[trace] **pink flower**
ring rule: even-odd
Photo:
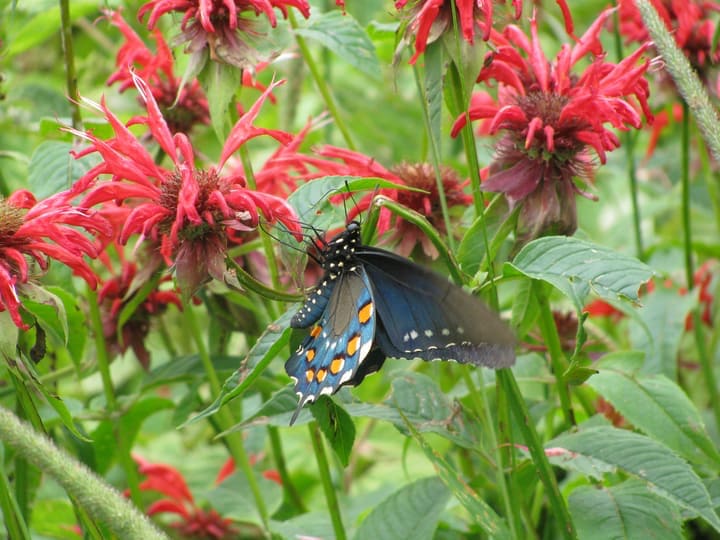
[[[81,204],[88,208],[100,203],[119,201],[132,208],[122,229],[119,240],[124,245],[134,233],[159,245],[159,252],[167,265],[174,265],[178,285],[184,295],[190,295],[210,277],[223,281],[225,269],[225,255],[228,242],[235,242],[241,233],[253,230],[258,226],[261,214],[270,222],[279,221],[300,238],[300,229],[294,211],[284,199],[271,194],[248,189],[240,177],[222,174],[223,166],[232,154],[247,141],[262,135],[269,135],[284,144],[291,138],[284,132],[252,126],[263,103],[277,83],[268,88],[246,114],[241,117],[232,129],[224,145],[218,165],[205,169],[196,167],[194,151],[188,138],[182,132],[172,135],[147,84],[136,76],[135,83],[147,107],[147,116],[133,121],[147,126],[153,139],[172,161],[174,168],[169,170],[157,165],[149,152],[103,103],[99,107],[114,130],[115,136],[108,140],[101,140],[90,133],[72,132],[91,141],[90,147],[78,155],[98,152],[104,160],[85,175],[91,179],[106,174],[112,176],[112,181],[100,183],[92,189]]]
[[[167,498],[157,500],[148,507],[147,512],[149,516],[160,514],[170,514],[178,516],[179,520],[171,524],[183,538],[203,540],[219,540],[237,538],[237,533],[232,526],[232,520],[221,516],[215,509],[206,510],[197,505],[193,496],[183,476],[177,469],[165,464],[152,464],[135,455],[134,457],[139,466],[139,473],[147,477],[140,485],[140,489],[144,491],[156,491],[162,494]]]
[[[79,181],[70,190],[64,191],[38,202],[30,192],[21,189],[6,199],[0,198],[0,311],[8,310],[14,324],[25,331],[30,327],[23,322],[20,312],[21,301],[19,295],[23,294],[23,285],[31,281],[31,265],[34,261],[42,272],[47,270],[51,260],[57,260],[70,268],[74,274],[81,277],[94,289],[97,285],[97,278],[84,259],[85,255],[94,259],[100,250],[83,232],[109,236],[112,230],[109,224],[94,212],[77,208],[72,201],[89,187],[88,181]]]
[[[264,14],[272,27],[276,27],[277,21],[274,9],[279,9],[285,18],[290,7],[298,9],[305,18],[309,17],[310,7],[306,0],[151,0],[142,6],[139,11],[140,19],[149,12],[148,27],[153,29],[162,14],[179,11],[182,15],[180,42],[187,43],[186,51],[196,57],[190,62],[199,66],[207,48],[211,59],[229,64],[242,69],[252,69],[260,60],[259,53],[250,42],[249,37],[255,37],[254,22],[247,16]]]
[[[453,20],[452,7],[453,3],[449,0],[396,0],[395,7],[400,11],[406,10],[408,19],[405,40],[411,35],[415,37],[414,41],[415,51],[409,63],[413,65],[424,52],[428,44],[433,42],[446,32],[452,29]],[[473,44],[477,32],[481,31],[483,40],[488,40],[492,28],[494,11],[493,0],[454,0],[461,33],[466,42]],[[519,18],[522,10],[522,0],[512,0],[515,20]]]
[[[120,30],[125,38],[125,42],[119,50],[116,59],[117,70],[108,78],[108,85],[118,83],[122,92],[134,86],[133,72],[146,82],[164,117],[172,133],[180,132],[188,133],[195,124],[209,124],[210,119],[207,100],[196,78],[182,85],[182,78],[176,76],[174,72],[174,61],[172,53],[159,30],[153,30],[153,35],[156,45],[156,53],[152,52],[133,29],[125,21],[119,12],[109,11],[105,13],[115,27]]]
[[[612,11],[608,10],[601,14],[588,30],[573,46],[563,45],[553,62],[549,62],[541,48],[535,19],[531,19],[531,36],[527,36],[516,26],[508,26],[502,34],[492,31],[490,40],[495,49],[488,53],[485,64],[478,77],[478,82],[496,81],[498,85],[497,98],[481,93],[474,95],[469,111],[470,120],[482,120],[489,134],[502,133],[483,188],[488,191],[504,193],[512,205],[523,204],[518,226],[521,243],[543,234],[572,234],[577,226],[575,195],[591,196],[576,185],[573,178],[588,182],[592,179],[595,166],[592,150],[601,163],[605,163],[607,152],[619,147],[621,141],[609,127],[622,130],[641,127],[642,119],[639,109],[649,118],[647,81],[643,78],[649,63],[636,63],[646,47],[642,47],[618,64],[605,61],[598,35]],[[595,58],[583,73],[573,73],[574,66],[589,53]],[[456,120],[452,133],[455,137],[466,122],[464,114]]]
[[[126,306],[136,300],[136,295],[150,276],[145,272],[139,272],[136,263],[124,259],[121,247],[115,246],[120,260],[120,268],[117,269],[106,252],[99,257],[112,274],[103,284],[98,294],[104,335],[108,350],[115,355],[123,354],[130,347],[145,370],[150,368],[150,354],[145,345],[145,339],[149,332],[152,319],[165,312],[169,304],[174,304],[178,309],[182,309],[181,299],[175,291],[155,289],[149,292],[143,301],[134,308],[131,316],[119,327],[121,313]]]

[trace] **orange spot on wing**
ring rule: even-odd
[[[358,318],[361,324],[365,324],[369,321],[373,314],[373,305],[372,301],[369,301],[359,309],[358,314]]]
[[[330,371],[333,375],[337,375],[342,369],[344,365],[344,357],[341,355],[337,355],[339,356],[334,357],[330,365]]]
[[[322,326],[318,325],[317,325],[311,330],[310,335],[313,338],[315,338],[320,334],[322,330]]]
[[[313,369],[309,369],[307,370],[306,371],[306,380],[309,384],[310,383],[314,380],[315,376],[315,373]]]
[[[318,370],[316,374],[317,380],[321,384],[325,379],[327,375],[327,369],[323,368],[322,368]]]
[[[306,358],[305,358],[308,363],[312,362],[312,361],[315,357],[316,353],[314,348],[309,348],[311,349],[308,349],[306,354]]]
[[[358,349],[360,344],[360,336],[356,333],[348,342],[346,349],[347,356],[350,357],[354,356]]]

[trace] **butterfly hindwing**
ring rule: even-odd
[[[318,321],[298,349],[285,364],[286,371],[295,381],[295,390],[299,397],[299,405],[292,422],[305,404],[314,401],[322,394],[332,394],[345,384],[352,384],[355,375],[371,349],[376,327],[376,309],[367,275],[361,265],[347,270],[335,277],[333,290]]]
[[[435,273],[404,258],[387,251],[367,246],[361,246],[356,251],[356,256],[366,270],[373,289],[379,320],[376,343],[388,356],[412,358],[416,357],[426,360],[456,360],[460,362],[497,368],[511,366],[515,360],[514,350],[515,340],[513,335],[503,322],[482,301]]]

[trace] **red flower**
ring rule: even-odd
[[[133,121],[146,124],[153,138],[174,163],[174,170],[166,170],[155,163],[152,156],[103,103],[99,107],[114,130],[115,136],[105,142],[88,133],[70,130],[92,142],[91,147],[77,155],[99,152],[104,161],[87,173],[86,178],[94,178],[102,174],[111,174],[114,180],[97,185],[82,202],[84,208],[110,201],[121,201],[132,208],[120,235],[120,242],[124,245],[133,233],[159,244],[159,252],[169,266],[174,264],[177,282],[183,294],[190,295],[209,277],[223,281],[225,269],[225,254],[227,242],[237,240],[241,232],[253,230],[259,223],[259,211],[270,221],[279,220],[300,238],[300,229],[294,211],[285,200],[270,194],[247,189],[240,178],[220,174],[223,166],[231,155],[248,140],[266,134],[285,144],[290,138],[289,134],[279,131],[259,128],[252,125],[268,95],[278,83],[273,84],[235,125],[228,136],[217,167],[202,169],[196,167],[194,151],[187,137],[181,133],[171,133],[146,83],[138,78],[134,80],[147,108],[148,116]]]
[[[531,19],[531,37],[526,36],[517,26],[508,26],[502,35],[493,31],[490,40],[495,47],[488,55],[477,82],[498,81],[498,95],[496,101],[483,94],[475,95],[469,111],[471,119],[489,122],[489,133],[503,132],[483,188],[489,192],[504,192],[512,205],[523,201],[518,236],[522,242],[543,234],[572,234],[577,226],[574,195],[578,194],[593,198],[575,185],[573,177],[590,182],[595,165],[591,150],[595,152],[601,163],[605,162],[607,152],[619,147],[619,139],[606,125],[622,130],[641,127],[641,116],[632,103],[633,97],[647,118],[651,117],[647,105],[648,85],[643,76],[649,63],[636,64],[645,47],[641,48],[618,64],[605,62],[598,34],[612,11],[606,9],[574,46],[564,45],[551,64],[540,47],[536,19]],[[583,74],[574,74],[571,68],[590,52],[595,58]],[[455,123],[451,134],[456,136],[465,123],[464,114]]]
[[[600,299],[596,299],[584,307],[583,311],[587,313],[591,317],[609,317],[614,320],[618,320],[624,316],[624,313],[605,301]]]
[[[256,36],[253,21],[247,17],[248,12],[255,15],[264,14],[272,27],[276,27],[277,21],[273,8],[278,8],[285,18],[289,7],[296,7],[306,19],[311,11],[307,0],[151,0],[142,6],[139,11],[140,19],[149,11],[148,28],[154,28],[160,16],[170,12],[181,12],[182,16],[180,41],[187,43],[186,51],[195,56],[190,63],[200,65],[203,60],[207,47],[211,58],[243,69],[251,69],[260,61],[259,52],[254,49],[248,38]]]
[[[684,53],[690,62],[702,76],[707,74],[708,68],[720,61],[720,52],[714,42],[714,37],[717,31],[717,18],[714,13],[720,12],[720,3],[707,0],[650,0],[668,30],[674,38],[678,46]],[[649,35],[634,0],[620,0],[618,13],[620,33],[625,36],[627,42],[634,42],[643,43],[649,40]]]
[[[81,277],[94,289],[97,285],[97,277],[84,260],[84,256],[96,257],[99,251],[97,246],[80,231],[109,236],[112,231],[110,226],[100,215],[72,206],[72,201],[88,187],[88,181],[79,181],[70,190],[64,191],[38,202],[30,192],[21,189],[6,199],[0,198],[0,311],[8,311],[15,325],[24,330],[29,328],[22,320],[20,313],[21,302],[19,296],[23,294],[23,285],[31,281],[32,261],[43,271],[47,270],[50,260],[54,259],[68,266],[74,274]]]
[[[153,289],[134,310],[130,318],[119,328],[119,317],[124,307],[134,301],[135,296],[150,276],[145,273],[138,273],[137,265],[124,259],[121,248],[116,245],[116,251],[119,255],[121,266],[119,272],[114,272],[113,264],[107,254],[103,253],[100,258],[114,275],[105,281],[98,295],[102,317],[103,333],[109,350],[115,355],[123,354],[128,348],[132,349],[143,368],[148,369],[150,364],[150,354],[144,342],[149,332],[151,319],[163,313],[171,303],[182,309],[182,302],[175,291]]]
[[[132,73],[136,74],[147,83],[165,118],[172,133],[180,132],[188,133],[195,124],[209,124],[210,119],[207,100],[197,80],[182,84],[182,79],[174,75],[174,60],[171,50],[158,30],[153,30],[157,53],[152,53],[135,31],[126,23],[119,12],[107,11],[106,15],[125,37],[125,42],[119,50],[116,59],[117,71],[108,78],[108,85],[119,83],[121,93],[134,85]]]
[[[232,520],[223,517],[216,511],[212,509],[206,510],[197,505],[181,473],[173,467],[163,464],[152,464],[134,455],[139,467],[139,472],[147,477],[140,485],[140,489],[144,491],[158,491],[167,497],[151,504],[146,511],[149,516],[164,513],[178,515],[181,519],[171,524],[173,528],[177,529],[182,537],[206,540],[236,538],[237,533],[232,526]]]
[[[309,156],[283,150],[266,163],[265,168],[258,175],[258,184],[262,178],[269,182],[277,182],[282,178],[287,185],[295,178],[305,180],[327,176],[378,177],[398,184],[421,189],[428,193],[391,189],[382,189],[361,199],[355,207],[349,210],[348,219],[352,219],[371,205],[373,196],[379,194],[398,202],[425,216],[436,229],[445,233],[445,225],[440,206],[434,170],[430,164],[400,164],[388,170],[373,158],[357,152],[332,146],[325,146],[315,152],[316,156]],[[406,256],[412,252],[416,245],[421,245],[425,254],[435,259],[438,255],[436,248],[417,227],[396,216],[385,208],[381,208],[376,232],[380,235],[390,231],[389,241],[398,244],[398,252]],[[441,167],[441,175],[448,208],[458,207],[466,208],[473,199],[462,191],[466,183],[449,167]],[[294,141],[297,148],[308,129],[309,124]],[[292,170],[296,176],[289,175]]]
[[[409,21],[404,39],[406,42],[411,34],[415,36],[415,52],[408,63],[414,64],[420,55],[424,53],[428,43],[432,43],[453,26],[453,16],[451,11],[453,3],[449,0],[412,0],[411,6],[407,8]],[[462,35],[466,42],[473,44],[477,30],[482,31],[482,40],[488,40],[493,22],[493,0],[454,0],[457,11],[457,17]],[[515,19],[519,19],[522,9],[522,0],[512,0]],[[396,0],[395,5],[396,9],[405,10],[410,0]]]

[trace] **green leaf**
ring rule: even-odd
[[[478,216],[465,233],[458,248],[457,257],[465,273],[473,275],[477,273],[488,252],[486,245],[486,236],[489,243],[490,259],[494,260],[500,248],[506,240],[517,219],[518,211],[510,212],[504,197],[494,197],[481,216]]]
[[[71,143],[56,141],[45,141],[36,148],[32,155],[28,170],[28,180],[29,188],[38,199],[43,199],[69,188],[74,181],[81,177],[93,166],[99,163],[99,158],[95,156],[88,156],[78,160],[74,159],[69,152],[73,149]]]
[[[677,506],[651,492],[644,483],[634,480],[628,480],[618,485],[609,487],[580,486],[571,493],[568,500],[570,512],[579,537],[585,540],[601,540],[616,539],[630,540],[650,537],[654,540],[682,540],[682,520]]]
[[[133,403],[127,410],[123,411],[121,418],[122,430],[122,435],[126,438],[125,443],[128,447],[132,447],[135,439],[144,421],[151,416],[156,413],[166,409],[174,409],[175,405],[172,400],[155,396],[149,396]]]
[[[68,322],[64,304],[60,298],[47,289],[29,282],[21,285],[20,290],[21,294],[25,297],[23,304],[26,310],[32,313],[44,330],[61,344],[66,344],[68,333]]]
[[[720,454],[710,439],[697,409],[677,384],[662,376],[634,376],[617,371],[603,370],[587,383],[600,394],[633,425],[651,437],[661,442],[691,462],[709,464],[717,467],[720,462]]]
[[[344,14],[337,10],[319,14],[314,11],[306,27],[294,30],[297,34],[320,43],[345,61],[373,79],[379,80],[382,71],[372,42],[354,18],[348,13]]]
[[[0,311],[0,355],[6,359],[15,359],[17,355],[17,343],[19,335],[19,330],[13,321],[8,310]]]
[[[443,48],[439,43],[435,42],[428,45],[424,55],[425,72],[424,89],[423,87],[425,112],[427,119],[430,140],[433,147],[437,150],[438,158],[440,158],[442,151],[442,112],[443,90],[443,77],[445,70]]]
[[[13,30],[11,40],[4,53],[5,62],[16,55],[39,45],[57,34],[61,24],[59,7],[52,7],[40,11],[22,26]],[[71,23],[80,18],[93,14],[98,14],[98,3],[93,0],[73,0],[69,5],[70,19]],[[6,23],[8,27],[9,30],[11,25]]]
[[[538,296],[538,288],[548,286],[531,279],[523,279],[518,285],[515,292],[515,298],[513,299],[511,321],[511,327],[515,329],[516,335],[520,338],[528,333],[534,325],[540,313],[540,308],[537,300]]]
[[[463,475],[430,446],[409,421],[406,426],[436,470],[440,479],[449,487],[455,497],[474,519],[477,524],[485,531],[488,537],[498,540],[509,538],[509,533],[505,522],[480,496],[474,489],[463,481]]]
[[[682,335],[685,330],[685,319],[688,312],[696,301],[694,295],[686,295],[682,296],[676,291],[659,287],[652,293],[643,298],[643,305],[637,312],[639,318],[645,326],[632,321],[630,325],[630,338],[633,348],[644,351],[646,356],[642,371],[651,374],[662,374],[674,381],[677,377],[677,355]]]
[[[364,416],[392,422],[403,433],[408,434],[405,423],[409,421],[418,432],[430,432],[435,433],[465,448],[474,448],[478,445],[479,436],[474,430],[476,423],[467,414],[461,404],[450,401],[434,380],[423,374],[411,372],[404,372],[392,380],[393,394],[384,404],[349,404],[345,407],[352,416]]]
[[[290,309],[273,323],[270,324],[251,349],[241,365],[224,383],[220,394],[211,405],[184,423],[181,428],[196,422],[215,413],[224,405],[241,394],[252,385],[270,363],[288,344],[291,331],[289,324],[296,310]]]
[[[258,524],[263,523],[256,509],[257,507],[252,495],[252,491],[246,476],[239,472],[235,472],[214,488],[206,493],[205,497],[212,508],[225,518],[230,518],[238,522],[249,522]],[[282,500],[282,488],[274,482],[256,474],[256,484],[259,489],[262,499],[269,510],[274,510],[279,506]]]
[[[537,239],[524,246],[512,262],[505,265],[506,275],[520,274],[550,283],[571,300],[577,311],[581,311],[591,290],[601,298],[613,300],[622,299],[638,300],[638,290],[641,284],[647,282],[654,273],[648,266],[637,259],[587,241],[565,236],[551,236]]]
[[[451,493],[439,477],[430,477],[415,481],[402,487],[377,505],[361,523],[353,540],[402,540],[406,539],[421,540],[431,540],[434,536],[438,521],[450,497]]]
[[[339,405],[327,396],[322,396],[311,408],[311,412],[317,421],[325,437],[335,452],[344,467],[348,466],[350,457],[356,434],[355,426],[349,414]]]
[[[565,455],[561,467],[573,468],[567,464],[579,458],[588,459],[598,464],[599,468],[617,468],[645,482],[647,486],[660,496],[688,511],[693,515],[698,515],[720,532],[720,520],[714,512],[708,492],[701,480],[689,465],[666,446],[643,435],[607,426],[584,429],[572,434],[562,435],[546,444],[546,448],[563,448],[571,453]]]
[[[83,312],[79,305],[77,296],[60,287],[54,286],[48,286],[47,290],[53,294],[62,301],[67,320],[67,341],[66,346],[71,357],[74,362],[79,362],[82,357],[82,355],[87,337],[87,321]]]
[[[22,367],[25,369],[20,369],[16,363],[7,362],[7,366],[14,374],[26,387],[31,387],[44,396],[48,404],[57,414],[62,423],[74,436],[83,441],[90,441],[85,436],[80,433],[74,422],[73,415],[59,395],[49,389],[40,381],[39,376],[32,362],[23,362]]]
[[[230,122],[229,107],[241,82],[241,71],[234,67],[220,62],[207,62],[198,76],[207,95],[212,127],[218,139],[224,141],[231,128]]]

